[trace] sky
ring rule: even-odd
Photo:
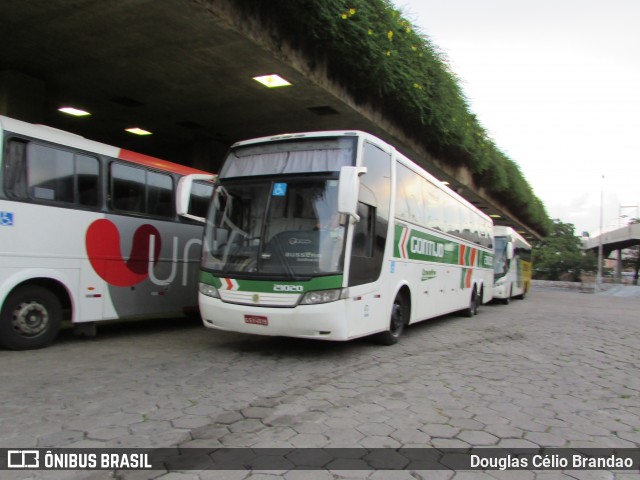
[[[470,107],[499,148],[517,164],[551,218],[574,224],[577,236],[585,231],[597,236],[601,223],[604,231],[625,226],[629,218],[640,217],[640,0],[393,0],[393,4],[442,52],[459,81]]]

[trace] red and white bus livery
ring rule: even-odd
[[[95,321],[162,315],[182,314],[185,310],[197,307],[197,284],[202,232],[202,223],[196,219],[204,216],[213,188],[213,175],[203,171],[85,139],[79,136],[45,126],[35,125],[0,116],[0,272],[0,345],[13,349],[37,348],[48,345],[56,336],[65,317],[81,329],[93,334]],[[186,218],[176,210],[176,199],[180,193],[179,179],[193,175],[189,213]]]

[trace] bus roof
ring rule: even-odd
[[[523,244],[529,248],[532,246],[529,243],[521,234],[511,227],[506,226],[494,225],[493,231],[494,237],[505,237],[509,236],[514,240],[516,240]]]
[[[204,171],[147,155],[93,141],[72,133],[44,125],[33,124],[0,115],[0,132],[5,131],[83,150],[97,154],[103,155],[181,175],[196,174],[211,174]]]
[[[315,131],[305,132],[287,133],[255,138],[239,141],[233,144],[232,148],[237,147],[283,140],[294,140],[307,138],[330,137],[338,137],[343,136],[347,137],[360,136],[371,136],[365,132],[354,130],[333,130],[331,131]]]
[[[269,142],[288,140],[295,140],[309,138],[334,137],[357,137],[372,141],[389,153],[395,152],[396,158],[402,159],[406,164],[410,164],[414,166],[429,180],[439,188],[469,208],[473,210],[483,218],[489,222],[494,223],[492,219],[465,198],[445,185],[434,176],[414,161],[408,158],[387,142],[369,133],[358,130],[329,130],[327,131],[313,131],[305,132],[287,133],[250,139],[245,140],[234,143],[231,148],[234,148]]]

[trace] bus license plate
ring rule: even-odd
[[[245,314],[244,319],[245,323],[250,324],[268,326],[269,322],[268,323],[268,319],[266,316],[246,315]]]

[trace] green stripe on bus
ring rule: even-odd
[[[493,268],[493,255],[475,246],[469,246],[453,241],[445,239],[405,226],[396,224],[394,231],[394,258],[425,261],[454,265],[460,265],[470,267]]]
[[[287,291],[287,289],[279,289],[275,288],[276,285],[281,286],[283,285],[297,287],[302,287],[294,289],[296,293],[341,288],[343,281],[343,275],[337,275],[318,277],[313,278],[307,281],[295,281],[251,280],[237,279],[222,277],[218,277],[208,272],[200,271],[200,282],[211,285],[219,289],[223,289],[250,292],[269,293]]]

